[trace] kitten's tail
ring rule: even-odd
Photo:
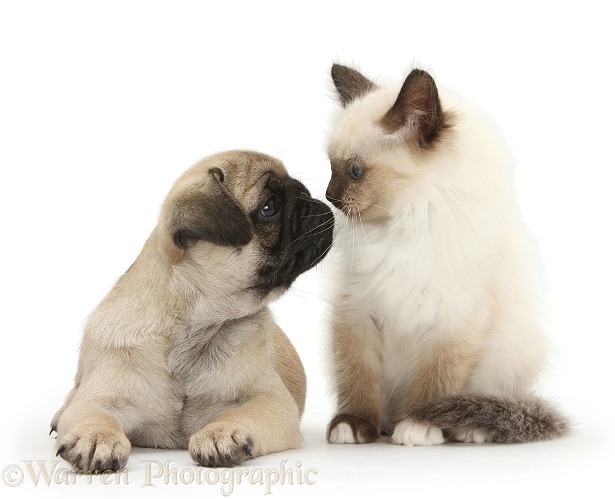
[[[516,443],[549,440],[567,435],[570,431],[571,424],[569,419],[549,403],[535,396],[527,396],[523,398],[510,398],[482,395],[468,395],[445,398],[418,406],[408,412],[407,417],[416,422],[438,427],[447,435],[451,436],[458,432],[481,430],[489,432],[494,442],[505,443]]]

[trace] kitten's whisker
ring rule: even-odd
[[[334,242],[332,241],[330,245],[323,251],[323,254],[330,250],[334,246]]]
[[[352,233],[352,245],[351,262],[351,266],[350,273],[353,274],[354,261],[355,245],[355,234],[356,232],[354,226],[355,222],[353,218],[351,220],[351,224],[350,228]]]
[[[347,227],[348,222],[348,218],[347,217],[343,217],[343,222],[341,226],[338,225],[339,228],[337,234],[334,234],[334,244],[338,241],[342,241]]]
[[[322,253],[313,260],[312,261],[310,265],[312,265],[323,257],[333,246],[334,242],[332,241],[330,245],[326,248],[324,249]],[[319,263],[321,263],[320,261]]]
[[[397,214],[390,210],[386,208],[379,205],[363,202],[354,199],[350,202],[353,203],[360,204],[381,209],[386,211],[393,215],[394,216],[399,220],[400,218]],[[349,206],[346,210],[342,209],[343,212],[348,216],[349,216],[352,210]],[[341,199],[333,198],[329,198],[333,201],[341,201]],[[356,211],[359,212],[359,210],[357,206],[355,206]]]
[[[313,199],[301,198],[301,201],[315,203],[322,203],[324,202],[317,199]]]
[[[331,226],[323,228],[321,231],[312,234],[312,236],[316,236],[320,234],[324,233],[332,228],[332,226]],[[306,236],[304,235],[305,236],[300,236],[302,237]]]
[[[388,212],[393,215],[399,220],[400,220],[400,218],[397,214],[390,210],[381,206],[373,204],[362,202],[354,200],[355,203],[362,204],[373,207],[379,208]]]
[[[367,250],[370,257],[370,262],[372,270],[374,270],[375,269],[373,259],[373,253],[371,252],[371,248],[362,220],[360,212],[358,212],[358,216],[361,227],[367,244]]]
[[[301,235],[289,244],[293,244],[297,241],[308,235],[319,228],[329,223],[333,222],[334,225],[334,217],[330,217],[329,219],[313,228]],[[326,230],[331,227],[328,227]]]
[[[359,218],[355,217],[355,223],[354,221],[355,227],[355,233],[357,241],[357,246],[359,249],[362,264],[365,265],[366,260],[365,257],[363,248],[363,244],[361,244],[359,230],[358,232],[358,227],[360,220],[360,215],[358,211]]]
[[[324,213],[320,214],[306,215],[300,218],[302,218],[302,219],[306,218],[317,217],[323,216],[330,215],[329,213]]]
[[[352,227],[350,227],[350,229],[352,237],[352,243],[351,258],[350,273],[352,276],[353,272],[354,254],[354,232],[352,229]]]

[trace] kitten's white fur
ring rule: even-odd
[[[352,429],[347,423],[341,423],[332,430],[329,440],[331,443],[342,444],[348,443],[352,444],[357,443],[363,443],[363,442],[355,440]]]
[[[382,404],[384,426],[392,428],[395,422],[386,418],[396,413],[400,391],[411,383],[417,363],[426,350],[438,342],[462,334],[480,350],[478,362],[464,391],[468,392],[512,396],[523,395],[533,387],[544,366],[548,349],[537,309],[535,246],[522,222],[515,198],[511,172],[512,158],[493,123],[456,93],[441,88],[440,95],[443,110],[453,115],[454,125],[429,153],[415,154],[401,143],[406,139],[401,133],[387,135],[377,122],[395,102],[399,89],[379,87],[341,110],[332,128],[329,151],[333,157],[361,157],[366,163],[385,164],[400,180],[380,195],[379,208],[372,208],[370,220],[340,216],[333,267],[333,279],[335,284],[334,313],[355,318],[356,334],[364,341],[381,345],[380,357],[373,357],[374,368],[382,370],[384,382]],[[397,427],[393,436],[395,443],[410,444],[441,443],[443,438],[427,438],[429,427],[423,433],[415,428]],[[462,438],[473,441],[486,441],[489,437],[478,432],[475,439],[467,433]],[[383,219],[373,219],[379,209]]]
[[[391,439],[393,443],[401,445],[414,445],[425,446],[441,444],[445,442],[442,431],[438,428],[406,420],[401,422],[396,426]]]

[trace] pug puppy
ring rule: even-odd
[[[75,383],[63,407],[55,414],[50,427],[57,432],[57,454],[83,472],[117,471],[126,465],[132,445],[169,449],[188,449],[193,460],[201,466],[233,466],[249,458],[298,447],[302,442],[299,424],[304,409],[306,382],[303,366],[293,346],[274,321],[266,304],[279,297],[299,275],[314,266],[326,255],[332,243],[333,215],[325,204],[313,198],[303,184],[289,176],[283,164],[275,158],[255,152],[233,151],[211,156],[194,165],[176,181],[162,207],[159,222],[133,264],[89,317],[84,331]]]

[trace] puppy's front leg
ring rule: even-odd
[[[202,466],[215,467],[233,466],[253,457],[295,448],[301,445],[302,439],[299,424],[299,411],[290,394],[286,393],[284,397],[262,394],[256,395],[243,405],[225,412],[215,421],[206,425],[193,435],[189,441],[189,451],[195,462]]]
[[[126,465],[131,447],[130,442],[122,430],[117,419],[104,409],[104,405],[98,400],[73,400],[63,411],[57,421],[57,430],[58,436],[56,442],[57,454],[74,466],[77,470],[90,473],[109,471],[117,471]]]

